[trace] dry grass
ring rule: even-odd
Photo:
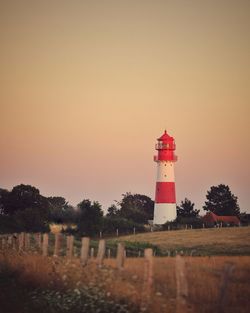
[[[201,254],[208,255],[214,255],[218,254],[223,255],[250,255],[250,227],[235,227],[231,228],[220,228],[177,230],[179,231],[166,231],[146,233],[126,236],[120,237],[119,240],[136,242],[148,242],[157,245],[162,251],[175,250],[191,250],[193,249],[201,252]]]
[[[103,290],[107,300],[112,298],[115,302],[123,301],[130,303],[135,307],[139,307],[142,302],[144,274],[144,259],[140,258],[126,259],[124,270],[118,271],[115,267],[115,259],[105,259],[103,268],[98,268],[95,261],[90,261],[86,267],[82,267],[78,259],[74,258],[71,262],[65,258],[41,257],[40,255],[28,254],[17,254],[13,252],[0,253],[0,265],[6,264],[10,269],[19,271],[19,278],[34,288],[53,288],[57,290],[78,288],[80,289],[85,286],[95,286],[99,290]],[[224,311],[228,313],[234,312],[241,313],[246,313],[250,304],[250,257],[246,256],[240,257],[220,257],[185,257],[186,271],[186,276],[188,287],[188,297],[187,301],[190,312],[205,313],[218,311],[221,288],[223,281],[223,275],[225,264],[229,263],[234,264],[234,270],[225,289],[226,300],[224,304]],[[153,285],[149,292],[148,310],[154,313],[167,312],[175,312],[176,308],[176,289],[175,266],[176,258],[169,257],[159,258],[153,259]]]

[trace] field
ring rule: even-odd
[[[148,311],[157,313],[164,312],[175,312],[182,313],[178,309],[176,294],[176,258],[154,258],[152,272],[152,282],[145,284],[145,262],[143,258],[126,259],[124,270],[119,271],[115,268],[114,260],[106,259],[102,268],[97,267],[95,262],[91,261],[85,268],[81,266],[79,260],[74,259],[70,262],[63,258],[44,258],[39,255],[15,255],[11,253],[0,256],[0,313],[21,313],[42,312],[85,312],[131,312]],[[250,304],[250,257],[185,257],[185,277],[187,285],[187,297],[184,304],[188,312],[208,313],[213,311],[242,312],[247,312]],[[226,265],[232,266],[232,273],[227,277]]]
[[[149,259],[142,257],[126,258],[123,269],[117,269],[116,258],[105,258],[102,266],[98,265],[95,257],[91,258],[86,266],[81,265],[78,254],[70,259],[65,256],[57,257],[49,256],[45,257],[35,250],[32,252],[7,249],[0,251],[0,313],[45,313],[109,313],[144,312],[159,313],[163,312],[174,313],[208,313],[212,312],[247,313],[250,303],[250,265],[249,246],[250,228],[226,228],[224,229],[208,229],[158,232],[128,236],[118,238],[119,240],[129,242],[148,242],[159,247],[163,252],[179,250],[184,256],[164,257],[153,257]],[[184,252],[189,252],[196,249],[197,256],[186,256]],[[198,256],[203,251],[208,256]]]
[[[201,255],[250,255],[250,227],[236,227],[232,228],[221,228],[193,229],[173,231],[155,232],[120,237],[119,240],[133,242],[147,242],[158,246],[164,254],[177,250],[178,252],[183,251],[184,254]]]

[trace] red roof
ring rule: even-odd
[[[213,222],[219,222],[230,223],[237,224],[237,226],[240,222],[239,218],[236,216],[219,216],[217,215],[212,212],[208,212],[203,218],[204,222],[212,223]]]
[[[166,129],[164,133],[160,138],[156,139],[159,141],[166,141],[164,142],[169,141],[167,142],[171,141],[174,141],[174,138],[168,135]]]

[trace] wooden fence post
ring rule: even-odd
[[[124,244],[122,243],[118,243],[117,251],[116,264],[118,269],[121,270],[124,266],[125,255],[124,252],[125,251]]]
[[[110,258],[111,258],[111,250],[109,248],[107,251],[107,257]]]
[[[191,250],[190,255],[191,256],[193,256],[196,251],[197,250]]]
[[[24,243],[25,249],[27,252],[30,248],[30,234],[29,233],[25,233],[24,236]]]
[[[18,243],[19,251],[23,250],[24,248],[24,233],[23,232],[19,234],[18,237]]]
[[[56,233],[55,236],[55,242],[54,251],[54,255],[52,256],[57,257],[60,255],[61,241],[61,235],[60,233]]]
[[[13,240],[12,235],[8,235],[7,238],[8,248],[12,248],[12,244]]]
[[[18,235],[19,234],[15,233],[13,235],[13,249],[18,250]]]
[[[224,269],[222,275],[221,285],[220,288],[218,302],[218,313],[223,311],[228,297],[227,296],[228,284],[232,274],[235,267],[235,264],[231,263],[227,263],[226,265],[225,263]]]
[[[35,233],[34,236],[36,243],[36,244],[39,250],[40,248],[41,250],[42,244],[42,239],[41,241],[42,238],[40,233]]]
[[[151,295],[153,283],[153,250],[149,248],[144,250],[144,274],[142,291],[141,302],[141,311],[143,311],[147,310],[148,305],[149,307]]]
[[[83,266],[87,265],[89,255],[89,251],[90,239],[87,237],[83,237],[82,240],[81,255],[80,257],[81,263]]]
[[[67,243],[66,254],[67,258],[71,259],[73,255],[73,250],[74,240],[74,236],[72,235],[68,236],[67,237]]]
[[[4,237],[2,237],[2,248],[3,250],[6,249],[6,238]]]
[[[97,259],[97,263],[100,268],[102,266],[105,255],[105,240],[103,239],[102,238],[99,242],[98,248]]]
[[[4,236],[1,236],[0,239],[0,249],[3,250],[4,250],[5,246],[5,241]]]
[[[43,235],[42,251],[42,255],[44,256],[48,256],[48,244],[49,238],[47,233],[46,233],[44,234]]]
[[[183,313],[188,312],[187,307],[188,287],[186,277],[185,267],[185,263],[184,258],[177,254],[176,257],[176,264],[175,268],[176,272],[176,313]]]

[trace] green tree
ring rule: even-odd
[[[73,206],[69,205],[65,198],[56,196],[58,197],[48,197],[47,199],[49,204],[50,214],[50,221],[60,224],[61,223],[76,223],[77,213]]]
[[[182,200],[180,206],[177,206],[177,217],[185,217],[189,218],[196,217],[199,215],[200,210],[193,209],[195,204],[190,201],[189,199],[185,198],[183,202]]]
[[[116,205],[113,204],[108,208],[106,216],[109,217],[115,217],[119,216],[119,210]]]
[[[102,224],[103,212],[99,203],[95,201],[92,204],[91,201],[87,199],[85,199],[78,204],[79,216],[78,220],[77,225],[78,232],[82,235],[87,236],[93,236],[98,234],[102,227]]]
[[[240,209],[238,203],[238,198],[233,194],[232,193],[228,185],[220,184],[217,186],[212,186],[206,195],[207,201],[205,201],[205,205],[203,207],[204,210],[213,212],[217,215],[222,216],[222,215],[231,216],[239,216],[240,212]]]
[[[5,230],[9,227],[10,231],[44,231],[48,230],[49,212],[49,205],[47,199],[41,195],[38,189],[32,186],[28,185],[21,184],[21,185],[16,186],[9,192],[1,189],[0,194],[1,211],[2,215],[7,217],[2,221],[6,221]]]
[[[14,220],[16,225],[16,230],[18,231],[33,232],[48,232],[49,230],[49,224],[47,216],[44,211],[39,210],[36,208],[27,208],[23,210],[16,211],[13,217]]]
[[[0,188],[0,215],[3,214],[5,214],[6,209],[5,209],[6,207],[9,195],[9,191],[5,189]]]
[[[131,220],[137,223],[143,224],[147,224],[149,220],[153,220],[154,202],[152,199],[145,195],[137,194],[132,194],[128,192],[127,193],[122,195],[123,196],[122,200],[118,203],[119,207],[120,207],[117,213],[120,217],[123,217],[129,220]]]
[[[12,215],[17,211],[22,211],[28,208],[43,210],[48,214],[49,210],[49,206],[47,198],[42,196],[37,188],[34,187],[29,185],[28,185],[21,184],[14,187],[13,188],[8,194],[7,198],[5,199],[4,206],[4,213],[8,215]]]

